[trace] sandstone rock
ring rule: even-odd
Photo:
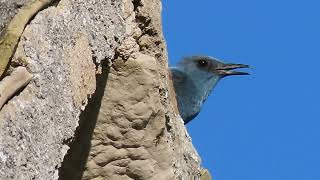
[[[177,114],[172,84],[168,76],[167,54],[161,27],[161,2],[157,0],[124,0],[120,1],[108,0],[60,0],[37,14],[25,28],[12,60],[14,62],[24,59],[25,63],[17,65],[24,65],[34,77],[27,87],[9,101],[0,112],[0,179],[92,179],[96,180],[111,179],[119,180],[124,179],[201,179],[200,159],[181,120]],[[0,7],[12,6],[8,1],[0,0]],[[6,24],[12,15],[5,20],[0,18],[0,24]],[[0,15],[11,9],[0,9]]]
[[[58,179],[58,169],[67,151],[67,141],[74,136],[74,132],[78,124],[81,111],[86,104],[88,97],[93,94],[96,88],[95,75],[95,64],[106,58],[112,59],[114,55],[114,49],[119,44],[115,39],[119,41],[124,37],[123,21],[119,15],[121,10],[118,3],[100,0],[87,1],[83,0],[71,1],[62,0],[57,4],[49,7],[37,14],[24,31],[19,43],[17,52],[24,52],[27,64],[27,70],[34,76],[27,87],[7,103],[0,112],[0,154],[4,155],[0,163],[0,179]],[[1,8],[5,4],[12,7],[13,1],[1,1]],[[6,14],[13,9],[0,8],[0,14]],[[1,20],[2,25],[8,23]],[[15,54],[12,59],[19,58]],[[23,1],[14,1],[18,4]]]

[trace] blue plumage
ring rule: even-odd
[[[249,67],[248,65],[238,64],[229,64],[223,63],[214,58],[206,56],[192,56],[185,58],[181,61],[174,67],[170,67],[171,72],[179,110],[181,116],[185,124],[186,124],[196,117],[199,113],[204,102],[207,98],[220,79],[232,75],[248,75],[248,73],[242,72],[232,71],[233,69],[240,68],[245,68]]]

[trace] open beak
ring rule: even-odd
[[[249,65],[241,64],[225,64],[221,63],[216,69],[215,67],[215,71],[219,74],[225,77],[225,76],[236,75],[248,75],[250,74],[246,72],[232,71],[232,70],[240,68],[249,68]]]

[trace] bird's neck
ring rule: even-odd
[[[214,76],[206,78],[199,78],[195,75],[193,76],[188,76],[188,77],[182,86],[180,85],[180,87],[176,88],[176,90],[179,96],[177,96],[180,108],[184,110],[179,112],[183,118],[183,119],[187,119],[198,114],[204,102],[208,97],[210,93],[220,79],[219,77]]]
[[[219,82],[220,78],[217,76],[213,76],[211,77],[206,79],[196,80],[198,79],[193,79],[193,81],[196,87],[198,87],[198,89],[197,96],[202,103],[206,100],[218,82]]]

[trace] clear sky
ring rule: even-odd
[[[190,123],[187,127],[195,145],[203,160],[203,166],[209,169],[213,175],[215,180],[320,180],[320,51],[320,0],[201,0],[195,1],[163,0],[163,28],[168,47],[170,64],[174,64],[182,57],[187,55],[200,54],[210,55],[229,62],[249,64],[255,68],[250,70],[251,76],[228,77],[220,82],[205,104],[199,116]]]

